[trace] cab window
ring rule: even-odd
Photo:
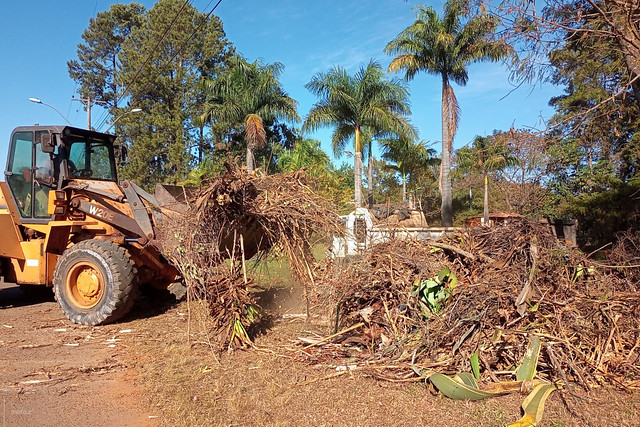
[[[68,172],[70,177],[88,178],[107,180],[116,180],[115,162],[113,156],[113,148],[103,142],[92,141],[77,141],[72,143],[69,151],[68,164],[67,162]]]
[[[31,195],[33,182],[31,178],[32,172],[33,146],[33,132],[19,132],[14,134],[8,161],[7,176],[7,181],[22,217],[31,217],[32,209],[32,200]]]
[[[33,210],[34,217],[39,218],[45,218],[49,217],[48,210],[48,199],[49,191],[55,190],[54,167],[54,163],[51,154],[43,152],[41,144],[38,142],[35,146],[35,158],[33,186],[34,203]]]
[[[33,132],[17,132],[13,137],[9,158],[7,174],[7,181],[20,212],[22,218],[48,218],[48,195],[50,190],[54,189],[54,164],[51,154],[42,152],[41,143],[33,144]]]

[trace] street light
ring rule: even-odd
[[[106,133],[123,117],[131,113],[137,113],[143,111],[141,108],[135,108],[131,110],[124,113],[115,119],[109,127],[103,132]]]
[[[72,124],[58,109],[53,106],[49,104],[44,102],[37,98],[30,97],[28,100],[35,103],[40,104],[47,106],[51,108],[55,111],[71,126],[72,126]]]

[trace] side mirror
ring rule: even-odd
[[[40,136],[41,147],[43,152],[48,153],[54,153],[55,149],[55,144],[51,134],[49,133],[41,133]]]

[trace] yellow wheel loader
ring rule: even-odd
[[[52,286],[57,301],[68,318],[77,324],[96,325],[117,320],[131,308],[138,286],[144,282],[163,288],[177,279],[177,272],[151,243],[161,219],[160,208],[157,199],[132,182],[117,180],[114,136],[67,126],[30,126],[16,128],[11,135],[4,182],[0,182],[0,273],[6,281],[24,285]]]

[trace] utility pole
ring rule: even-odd
[[[83,103],[86,103],[87,117],[87,129],[90,130],[92,129],[91,124],[91,109],[92,101],[95,105],[95,103],[99,103],[106,104],[106,101],[100,101],[92,99],[89,95],[87,98],[78,98],[72,97],[72,101],[79,101]]]

